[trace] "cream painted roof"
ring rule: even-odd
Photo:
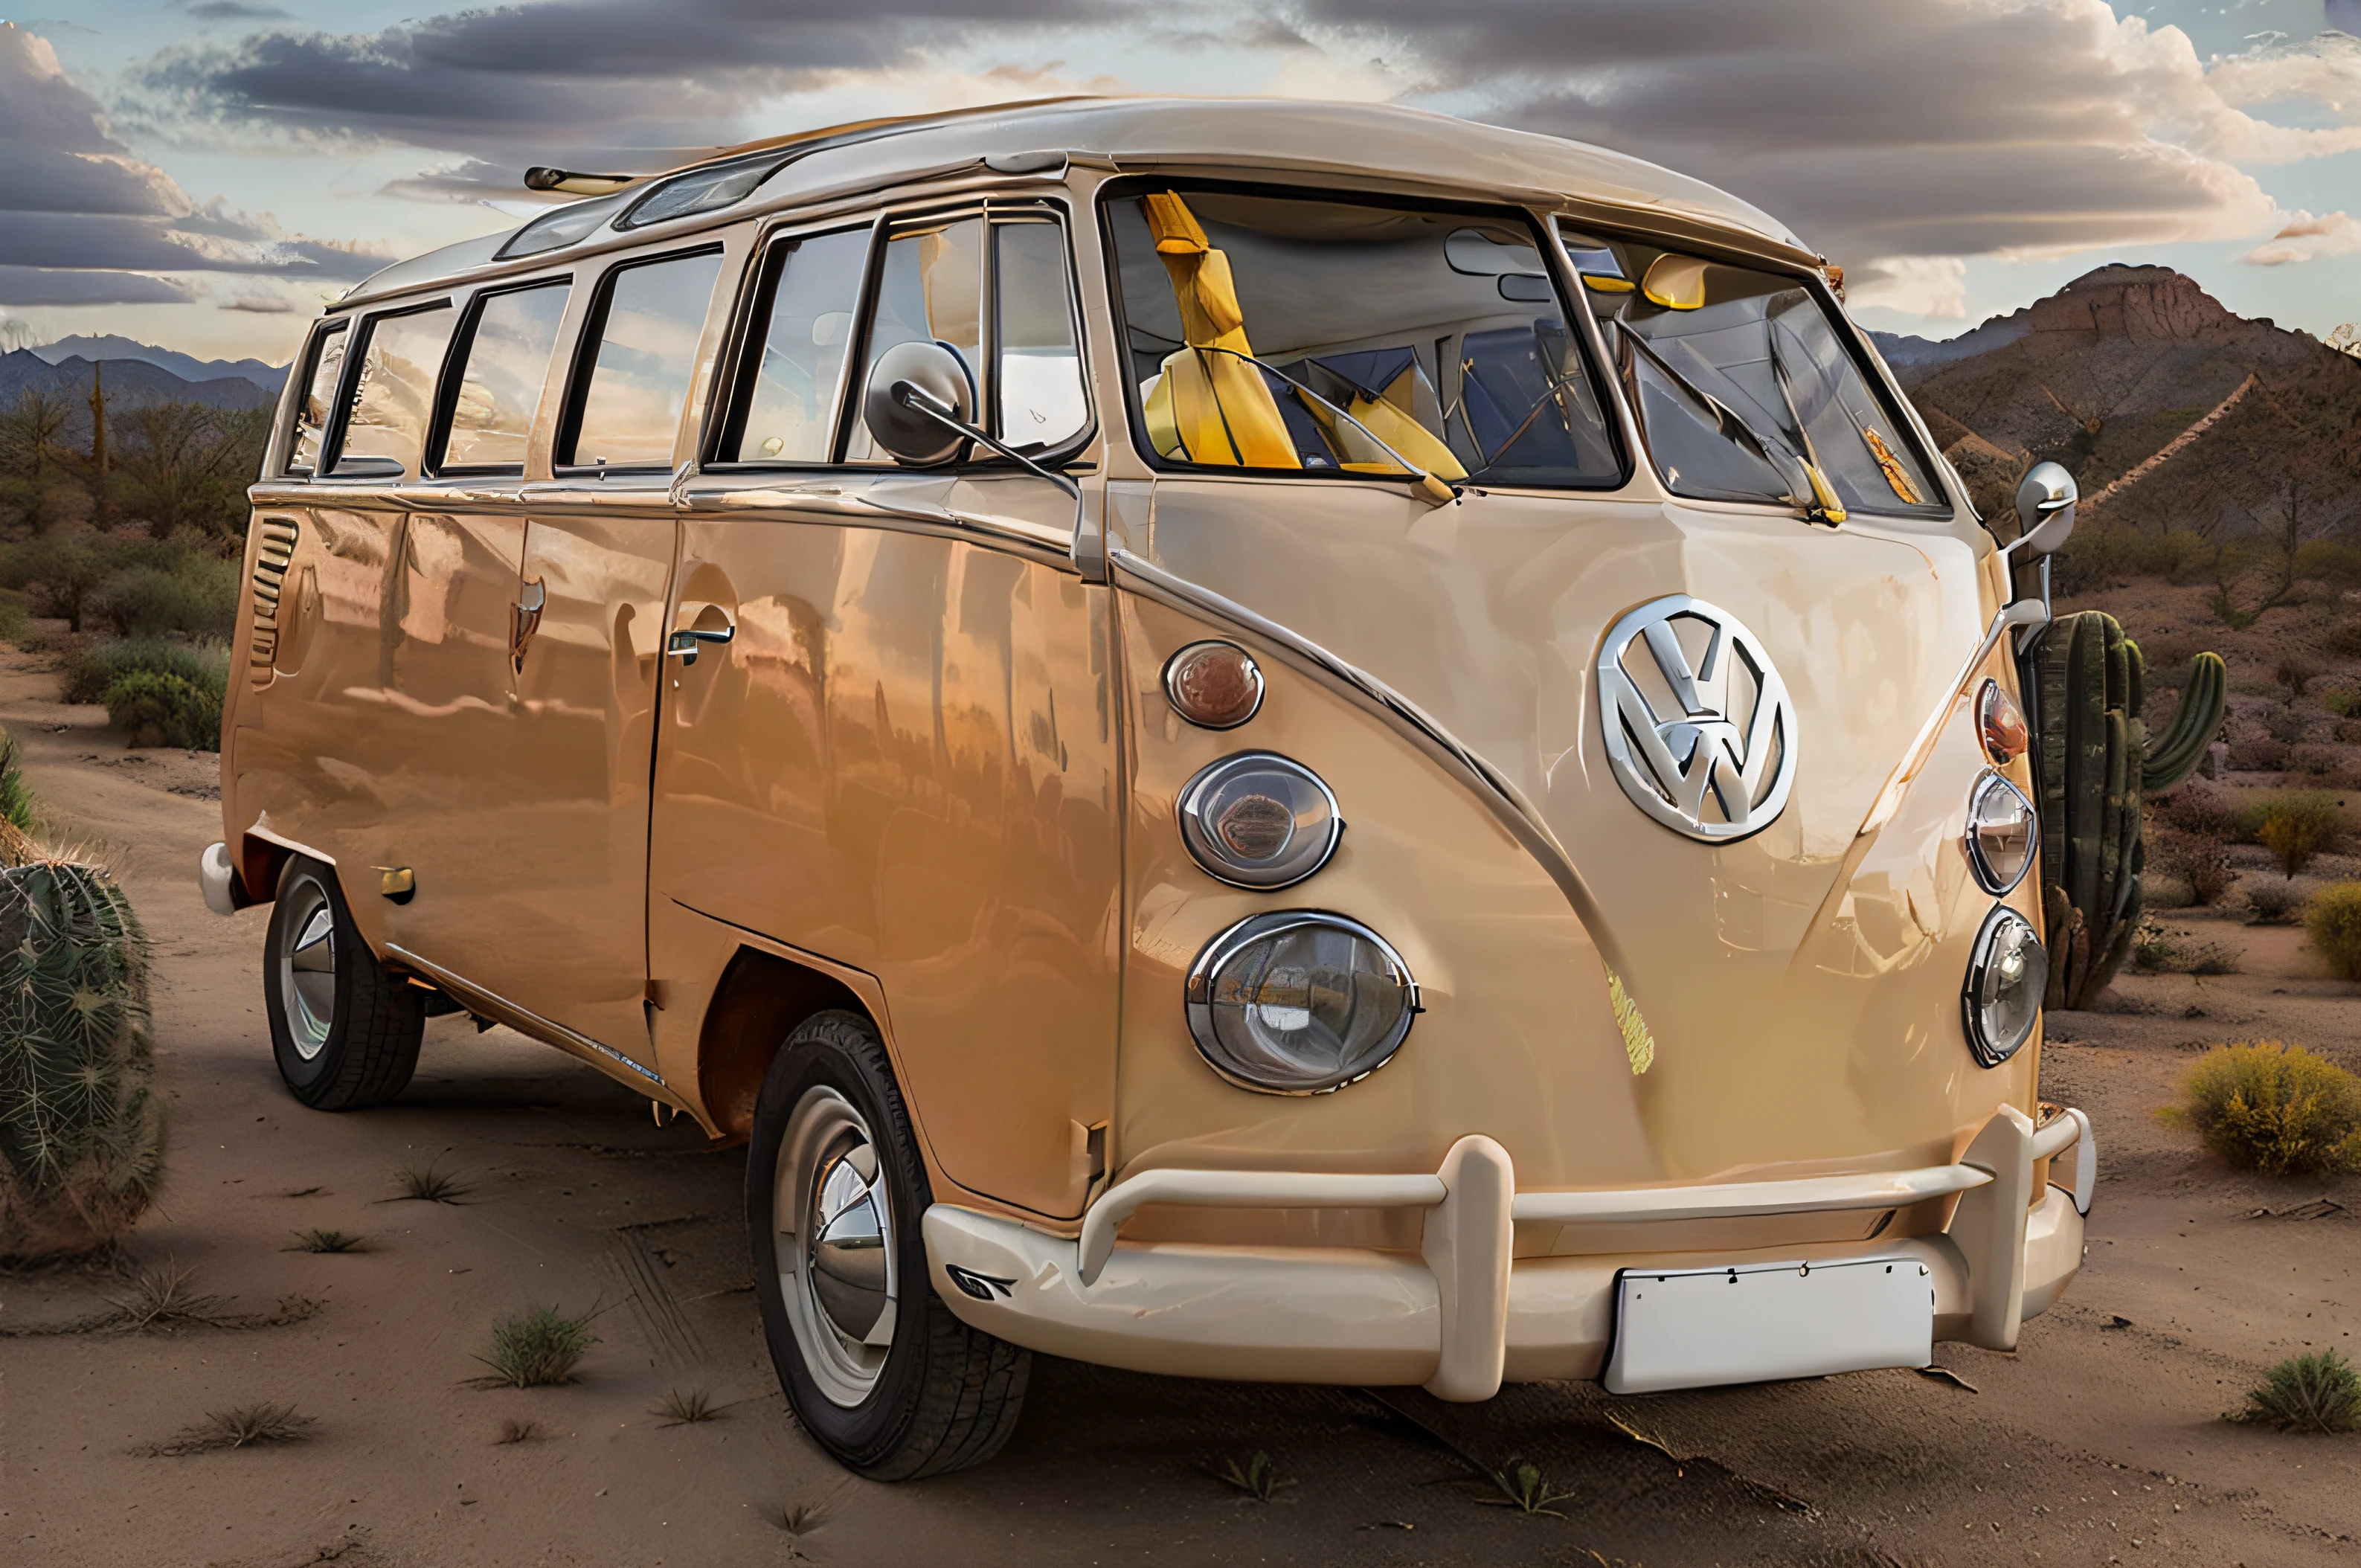
[[[731,217],[794,203],[802,193],[1001,154],[1049,151],[1109,158],[1119,164],[1182,162],[1399,177],[1466,188],[1470,192],[1544,192],[1631,212],[1639,219],[1653,213],[1801,252],[1807,248],[1783,225],[1753,206],[1706,183],[1642,160],[1591,145],[1493,126],[1423,110],[1382,104],[1255,99],[1085,98],[979,109],[810,133],[812,146],[727,214]],[[356,288],[348,297],[380,294],[484,266],[508,236],[505,233],[460,243],[388,268]],[[791,152],[801,137],[755,144]],[[714,161],[745,149],[718,151]]]

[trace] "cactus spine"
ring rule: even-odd
[[[118,884],[97,867],[42,858],[0,870],[0,1259],[27,1261],[94,1250],[112,1242],[144,1212],[159,1183],[162,1160],[163,1105],[152,1091],[146,938]]]
[[[2036,771],[2040,794],[2044,909],[2051,966],[2046,1006],[2084,1007],[2111,981],[2124,959],[2139,920],[2145,851],[2141,806],[2146,793],[2171,788],[2186,777],[2222,723],[2224,700],[2224,663],[2216,653],[2198,654],[2173,719],[2157,746],[2149,747],[2139,714],[2145,696],[2145,664],[2138,649],[2110,615],[2092,611],[2058,617],[2032,654],[2030,681],[2038,707]]]

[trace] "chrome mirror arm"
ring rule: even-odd
[[[977,426],[958,417],[956,411],[908,379],[894,382],[887,394],[896,402],[1006,457],[1060,489],[1074,501],[1073,538],[1075,560],[1086,577],[1103,581],[1104,572],[1103,542],[1088,554],[1094,556],[1098,566],[1095,577],[1082,545],[1090,524],[1083,488],[1077,482],[997,439]]]

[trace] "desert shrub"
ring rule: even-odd
[[[2252,924],[2289,924],[2302,911],[2306,902],[2291,882],[2272,883],[2266,879],[2248,883],[2242,892]]]
[[[2231,886],[2234,875],[2227,850],[2220,836],[2167,827],[2152,828],[2149,837],[2151,874],[2176,878],[2188,886],[2192,902],[2204,906],[2219,904]]]
[[[2161,797],[2150,797],[2155,809],[2167,827],[2192,836],[2225,840],[2236,833],[2243,808],[2237,795],[2228,787],[2202,776],[2192,776]]]
[[[2323,778],[2340,775],[2345,771],[2345,758],[2336,747],[2322,744],[2302,744],[2290,747],[2286,764],[2287,771],[2311,777]]]
[[[2324,645],[2331,653],[2345,657],[2361,657],[2361,619],[2341,622],[2331,630],[2324,640]]]
[[[2290,707],[2265,710],[2260,718],[2262,729],[2274,739],[2290,745],[2301,742],[2305,737],[2307,727],[2305,716]]]
[[[2306,909],[2305,921],[2312,946],[2339,979],[2361,981],[2361,883],[2346,882],[2330,884],[2316,894]]]
[[[95,643],[82,652],[68,667],[60,700],[71,703],[102,703],[108,689],[125,675],[140,670],[170,674],[213,691],[225,691],[228,665],[227,649],[218,644],[184,642],[157,637]]]
[[[222,695],[171,674],[141,670],[122,675],[108,689],[104,699],[113,726],[126,732],[132,747],[166,746],[211,751],[218,750],[223,715]]]
[[[2277,773],[2286,765],[2289,749],[2286,743],[2275,736],[2265,734],[2253,735],[2230,744],[2228,755],[2229,766],[2235,771]]]
[[[2332,1349],[2288,1358],[2268,1371],[2264,1385],[2248,1392],[2246,1408],[2232,1416],[2233,1420],[2279,1425],[2282,1430],[2330,1433],[2361,1431],[2361,1375],[2338,1351]]]
[[[2345,745],[2361,743],[2361,719],[2348,718],[2338,722],[2334,732],[2335,740]]]
[[[2361,716],[2361,688],[2339,686],[2322,693],[2321,703],[2332,712],[2347,718]]]
[[[27,611],[23,604],[13,597],[0,597],[0,641],[21,645],[29,630]]]
[[[2282,653],[2273,672],[2274,682],[2287,692],[2287,700],[2290,705],[2302,696],[2307,687],[2322,673],[2317,665],[2300,652],[2291,650]]]
[[[2226,942],[2199,940],[2184,928],[2169,928],[2149,918],[2137,928],[2131,946],[2134,968],[2156,973],[2184,973],[2203,976],[2236,973],[2239,960],[2237,951]]]
[[[481,1380],[488,1384],[522,1387],[571,1382],[576,1368],[597,1338],[589,1332],[590,1317],[566,1317],[553,1307],[537,1307],[496,1319],[492,1330],[492,1354],[478,1358],[492,1368],[494,1376]]]
[[[191,554],[166,566],[142,565],[131,566],[107,579],[94,594],[92,609],[119,637],[153,638],[175,632],[192,637],[228,639],[235,628],[240,588],[238,563]]]
[[[2183,1079],[2181,1103],[2166,1111],[2167,1119],[2194,1129],[2208,1146],[2233,1164],[2273,1175],[2333,1172],[2361,1168],[2361,1078],[2301,1047],[2265,1041],[2217,1047],[2206,1053]]]
[[[2270,850],[2290,880],[2318,853],[2334,846],[2344,828],[2341,804],[2334,796],[2319,792],[2301,791],[2281,794],[2250,807],[2247,827],[2253,839]]]
[[[163,1102],[152,1093],[146,938],[121,889],[104,871],[68,861],[45,860],[0,871],[0,1259],[30,1261],[97,1250],[127,1230],[148,1206],[162,1170]]]

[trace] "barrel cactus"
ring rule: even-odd
[[[0,869],[0,1258],[21,1263],[96,1250],[113,1242],[146,1211],[161,1176],[164,1106],[152,1089],[146,937],[120,887],[104,870],[68,860],[34,859]]]
[[[2142,912],[2141,877],[2145,861],[2143,795],[2171,788],[2187,777],[2222,726],[2226,700],[2224,662],[2210,652],[2195,656],[2173,718],[2152,745],[2139,716],[2145,696],[2145,665],[2137,646],[2109,614],[2088,611],[2057,617],[2031,654],[2028,675],[2037,712],[2035,770],[2041,797],[2043,900],[2051,965],[2046,1005],[2067,1008],[2085,1006],[2111,981],[2127,953]]]

